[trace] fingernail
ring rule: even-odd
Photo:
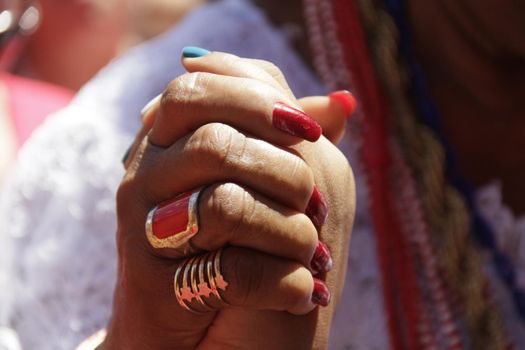
[[[327,246],[323,242],[319,241],[317,246],[313,257],[311,263],[311,267],[313,271],[318,272],[328,272],[332,270],[333,266],[333,261],[329,250]]]
[[[303,112],[295,108],[279,102],[274,105],[272,122],[274,127],[280,130],[309,141],[314,142],[318,140],[322,133],[321,127],[318,123]]]
[[[313,192],[310,199],[306,209],[305,213],[312,221],[314,225],[318,230],[322,227],[326,220],[328,213],[328,207],[325,199],[322,193],[318,189],[316,185],[314,185]]]
[[[351,117],[354,112],[356,108],[357,104],[356,100],[352,93],[346,90],[339,90],[341,91],[332,92],[332,93],[328,95],[330,99],[339,103],[343,106],[347,118]]]
[[[143,119],[145,115],[157,102],[159,102],[162,96],[162,94],[159,94],[151,100],[145,105],[141,111],[141,115]]]
[[[121,161],[123,165],[125,165],[130,155],[131,151],[133,147],[133,144],[131,144],[128,148],[124,154],[124,155]]]
[[[204,56],[210,53],[210,51],[199,47],[188,46],[183,48],[182,53],[182,57],[185,58],[196,58]]]
[[[324,282],[314,277],[314,288],[311,299],[313,303],[319,305],[323,306],[327,306],[330,302],[331,296],[331,294],[328,288]]]
[[[194,192],[187,192],[180,195],[170,201],[164,202],[150,212],[146,224],[146,232],[149,240],[153,247],[157,248],[162,247],[168,247],[176,242],[168,238],[179,235],[181,239],[192,236],[197,233],[198,228],[195,215],[196,202],[198,197],[199,191]]]

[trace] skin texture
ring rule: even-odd
[[[325,348],[332,315],[344,281],[349,235],[355,207],[355,191],[352,173],[345,158],[328,139],[323,137],[314,143],[302,141],[271,127],[270,113],[273,102],[284,101],[297,108],[303,108],[284,84],[284,77],[273,68],[226,54],[214,53],[202,58],[186,59],[182,62],[190,73],[175,80],[163,95],[160,103],[147,112],[144,121],[145,127],[138,137],[147,136],[135,146],[127,163],[128,171],[118,191],[118,218],[119,277],[114,302],[114,310],[105,349],[125,348],[160,349],[176,347],[182,349],[218,349],[225,348],[258,349]],[[144,232],[145,215],[154,205],[179,193],[203,184],[211,184],[201,198],[201,218],[203,232],[192,239],[197,247],[214,247],[226,241],[232,246],[224,251],[222,268],[225,278],[231,284],[222,296],[233,308],[217,302],[218,312],[197,316],[184,311],[176,302],[171,285],[175,268],[182,261],[165,258],[169,253],[156,251],[148,245]],[[335,300],[326,308],[316,308],[311,301],[313,279],[309,266],[318,235],[327,244],[336,263],[332,271],[319,277],[326,280]],[[327,199],[330,215],[319,233],[303,213],[312,192],[314,182]],[[248,114],[242,97],[233,87],[240,79],[244,88],[245,97],[249,98],[255,89],[260,93],[258,104]],[[182,130],[192,118],[194,109],[200,111],[202,125],[192,125],[184,135],[165,130]],[[207,110],[218,111],[211,119],[207,119]],[[250,115],[254,123],[241,124]],[[274,243],[288,241],[286,246]]]

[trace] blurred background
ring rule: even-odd
[[[82,86],[112,59],[141,42],[160,34],[175,24],[191,9],[205,2],[204,0],[44,0],[0,0],[0,183],[5,175],[17,152],[33,131],[49,114],[65,106]]]

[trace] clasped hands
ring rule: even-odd
[[[342,136],[349,103],[337,101],[340,97],[309,97],[297,101],[277,66],[265,61],[240,58],[230,54],[215,52],[201,56],[183,58],[182,63],[188,72],[172,81],[163,94],[143,111],[143,126],[125,162],[127,170],[117,194],[119,268],[112,315],[103,349],[305,349],[326,347],[331,319],[344,282],[349,237],[355,209],[355,189],[352,171],[346,159],[331,141],[337,142]],[[190,299],[181,304],[174,291],[174,276],[177,271],[214,287],[205,274],[212,277],[213,253],[221,248],[220,271],[228,286],[218,290],[220,297],[202,296],[204,304]],[[194,201],[199,226],[188,231],[183,250],[153,244],[145,231],[149,213],[155,213],[153,227],[161,239],[168,237],[171,228],[182,223],[174,217],[188,208],[190,198]],[[191,262],[202,261],[191,271]]]

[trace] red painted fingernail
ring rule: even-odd
[[[347,118],[351,117],[355,110],[357,106],[357,103],[355,98],[352,93],[346,90],[340,90],[342,91],[337,91],[332,93],[328,95],[331,100],[339,102],[343,107]]]
[[[175,235],[186,230],[187,230],[189,221],[189,211],[190,199],[193,193],[192,192],[188,192],[182,194],[170,201],[160,204],[156,209],[153,215],[152,222],[152,234],[159,239],[164,239]]]
[[[325,199],[321,192],[318,189],[314,184],[313,192],[310,199],[306,209],[305,213],[312,221],[314,225],[318,230],[322,227],[326,220],[328,213],[328,207]]]
[[[316,278],[314,278],[314,288],[311,299],[313,303],[319,305],[323,306],[327,306],[330,302],[331,296],[331,294],[328,288],[324,282]]]
[[[312,142],[317,141],[320,137],[322,133],[322,128],[318,123],[303,112],[297,109],[282,103],[275,103],[273,111],[273,118],[272,122],[274,127],[280,130]]]
[[[327,246],[323,242],[319,241],[317,246],[313,257],[311,263],[311,268],[316,272],[328,272],[332,269],[333,265],[333,261],[329,250]]]

